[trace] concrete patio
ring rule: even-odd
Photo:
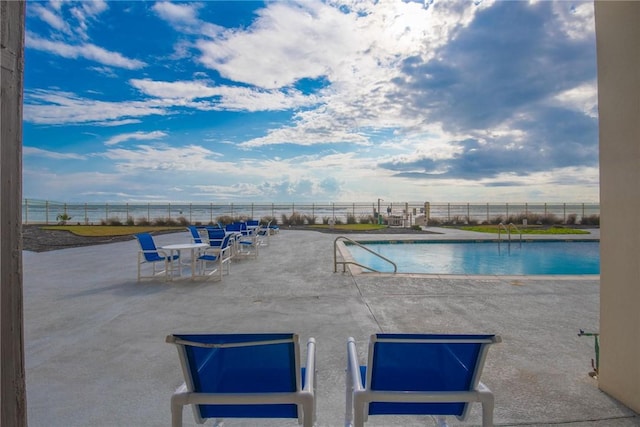
[[[503,426],[640,427],[640,416],[597,389],[597,381],[588,375],[594,353],[593,338],[578,336],[578,330],[597,331],[599,326],[599,280],[597,276],[546,277],[524,276],[431,276],[334,273],[333,243],[337,235],[285,229],[270,239],[270,246],[261,249],[257,260],[234,261],[229,275],[219,282],[181,280],[136,282],[137,241],[132,241],[38,253],[24,252],[25,341],[28,421],[30,426],[166,426],[170,424],[170,395],[183,381],[175,347],[165,343],[165,335],[176,332],[254,332],[287,331],[299,333],[303,345],[310,336],[317,340],[318,393],[317,426],[339,427],[345,423],[344,375],[347,337],[355,336],[363,363],[369,334],[382,332],[497,333],[504,340],[490,349],[482,380],[496,394],[495,425]],[[432,417],[372,417],[367,426],[435,426]],[[226,426],[296,426],[295,420],[227,420]],[[189,241],[187,231],[155,237],[159,245]],[[480,404],[475,404],[467,422],[448,419],[449,425],[480,425]],[[419,238],[463,238],[469,234],[436,229],[444,234],[424,235]],[[196,425],[189,408],[184,411],[185,426]],[[414,235],[388,235],[390,239],[418,238]],[[350,238],[359,239],[367,236],[350,234]]]

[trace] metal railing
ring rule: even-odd
[[[345,261],[347,260],[339,261],[337,260],[338,242],[341,241],[346,241],[353,245],[361,248],[366,251],[383,260],[391,264],[394,269],[393,273],[397,273],[397,267],[396,263],[378,253],[355,241],[344,236],[338,236],[334,241],[334,272],[337,272],[337,268],[338,264],[342,264],[343,268],[343,272],[346,272],[346,264],[354,265],[375,272],[380,273],[380,271],[368,266],[358,263],[354,261]]]
[[[521,223],[526,219],[531,224],[570,224],[575,223],[599,225],[600,206],[596,203],[450,203],[412,202],[379,202],[284,203],[147,203],[143,202],[115,203],[79,203],[24,199],[22,206],[22,219],[24,224],[55,224],[64,220],[67,224],[139,224],[143,222],[173,221],[178,223],[201,224],[217,223],[223,218],[272,219],[274,224],[286,225],[327,224],[332,218],[335,223],[384,223],[390,226],[409,227],[416,225],[468,224],[481,223]]]

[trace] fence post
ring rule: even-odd
[[[84,207],[85,219],[85,225],[88,225],[88,212],[87,203],[84,203]]]
[[[105,220],[104,218],[105,224],[106,224],[108,220],[109,216],[109,205],[107,202],[105,205]]]
[[[49,225],[49,201],[45,201],[45,224]]]
[[[26,198],[24,201],[25,209],[24,207],[25,217],[25,224],[28,224],[28,201]]]

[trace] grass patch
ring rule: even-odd
[[[378,230],[383,229],[388,227],[386,225],[370,224],[335,224],[332,228],[336,230],[349,231],[365,231]],[[327,224],[317,224],[315,225],[310,225],[309,228],[316,229],[330,229],[330,226]]]
[[[548,235],[571,234],[590,234],[590,232],[583,230],[569,227],[555,226],[550,227],[528,226],[518,226],[518,229],[511,228],[511,234],[518,234],[518,230],[523,234],[537,234]],[[467,231],[490,233],[498,233],[499,229],[498,225],[481,225],[477,226],[450,227]],[[505,229],[501,227],[500,229],[502,233],[506,233]]]
[[[186,228],[182,226],[173,227],[169,226],[132,226],[92,225],[57,225],[55,226],[42,226],[41,228],[45,230],[57,230],[68,231],[76,235],[87,237],[104,237],[113,236],[132,235],[145,232],[172,231],[182,231]]]

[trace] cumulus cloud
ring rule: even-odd
[[[451,145],[459,148],[452,158],[441,160],[426,155],[383,162],[379,166],[398,172],[399,176],[430,179],[495,177],[503,173],[512,173],[521,176],[553,168],[597,165],[597,119],[594,112],[595,92],[595,45],[592,32],[590,37],[562,37],[560,33],[572,25],[558,26],[548,18],[553,15],[551,8],[560,7],[555,3],[541,2],[532,4],[521,2],[514,3],[500,2],[493,7],[478,13],[475,20],[450,43],[441,49],[433,59],[426,60],[417,55],[403,61],[403,74],[394,80],[399,88],[392,98],[410,116],[422,115],[428,121],[441,123],[443,130],[452,136]],[[464,133],[469,137],[461,140],[454,136]],[[502,31],[494,31],[499,22]]]

